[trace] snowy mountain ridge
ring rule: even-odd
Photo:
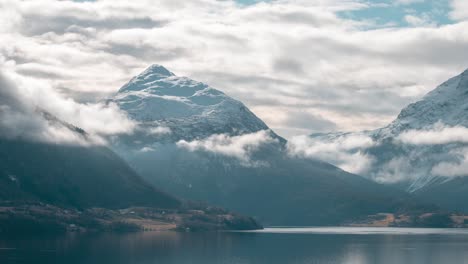
[[[311,140],[325,144],[331,144],[344,137],[349,137],[366,135],[374,141],[374,145],[352,149],[346,154],[351,155],[360,154],[368,158],[371,164],[361,175],[378,182],[395,184],[410,192],[418,192],[430,186],[441,185],[458,177],[468,176],[468,172],[462,175],[459,167],[456,174],[449,169],[465,165],[468,154],[466,150],[467,143],[462,134],[468,126],[468,69],[461,74],[448,80],[426,95],[421,100],[411,104],[404,108],[395,120],[385,127],[371,131],[367,131],[355,133],[335,133],[310,135]],[[331,160],[327,160],[333,164],[340,165]]]
[[[128,113],[131,118],[139,122],[144,130],[152,130],[162,127],[170,129],[172,140],[188,140],[198,138],[207,137],[213,134],[222,134],[237,135],[257,132],[263,130],[268,130],[268,127],[240,102],[205,84],[186,77],[178,77],[161,65],[152,65],[139,75],[133,78],[119,90],[119,91],[110,101],[117,103],[121,109]]]
[[[408,106],[402,110],[396,120],[386,127],[376,131],[379,136],[385,137],[386,134],[394,136],[406,130],[413,129],[422,129],[430,127],[439,122],[447,126],[468,126],[468,69],[461,74],[448,80],[426,95],[419,101]]]

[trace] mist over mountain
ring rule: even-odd
[[[123,208],[135,205],[174,208],[180,206],[180,201],[172,196],[161,191],[146,182],[121,158],[106,146],[106,139],[92,128],[90,133],[63,120],[41,107],[47,107],[53,110],[54,106],[66,108],[62,113],[70,110],[78,112],[86,118],[90,119],[87,124],[93,124],[103,116],[110,113],[107,117],[119,117],[111,111],[101,107],[102,116],[88,116],[87,110],[95,106],[77,104],[72,101],[60,97],[50,89],[34,83],[24,83],[13,74],[2,70],[0,76],[0,201],[21,202],[39,202],[66,207],[85,208],[94,207]],[[124,119],[122,127],[127,125]]]
[[[295,148],[300,155],[323,158],[327,155],[319,154],[317,150],[329,148],[329,161],[336,165],[346,169],[347,158],[355,157],[357,162],[363,165],[357,172],[364,176],[377,182],[395,185],[422,198],[426,201],[433,202],[449,209],[456,210],[468,211],[468,205],[462,201],[468,199],[468,149],[468,70],[443,83],[420,100],[408,106],[402,110],[397,119],[385,127],[372,131],[367,131],[356,133],[343,133],[315,134],[297,141],[305,144]],[[337,142],[360,138],[362,143],[346,149],[342,148],[333,148]]]
[[[414,205],[404,193],[346,172],[325,162],[290,155],[287,142],[272,131],[242,103],[207,85],[184,77],[178,77],[160,65],[152,65],[122,87],[116,95],[106,102],[117,104],[138,126],[133,134],[116,136],[112,142],[113,149],[123,157],[147,180],[183,198],[203,201],[229,208],[238,212],[255,216],[267,224],[302,225],[332,225],[379,212],[394,212]]]
[[[149,206],[165,208],[175,208],[180,206],[180,201],[172,196],[158,190],[146,182],[129,167],[123,160],[107,147],[102,145],[95,145],[89,140],[89,145],[73,144],[57,144],[32,140],[29,138],[18,137],[14,138],[0,138],[0,200],[23,202],[39,201],[66,207],[85,208],[93,207],[116,208],[125,208],[131,206]],[[36,113],[52,126],[66,130],[87,142],[87,134],[82,130],[59,120],[44,111]]]

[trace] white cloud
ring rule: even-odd
[[[260,131],[255,133],[247,134],[236,136],[230,136],[226,134],[216,134],[204,139],[190,141],[180,140],[177,144],[178,147],[186,149],[190,151],[203,151],[235,158],[239,159],[245,165],[252,165],[251,158],[251,154],[265,144],[272,143],[277,141],[271,137],[270,131]]]
[[[416,178],[420,176],[415,168],[411,166],[410,161],[408,157],[394,157],[389,161],[384,164],[376,170],[374,177],[375,181],[386,184],[397,183],[403,181],[409,180],[408,175],[410,175]]]
[[[433,175],[445,177],[455,177],[468,176],[468,148],[458,149],[451,152],[460,157],[459,161],[453,162],[442,162],[438,164],[433,167],[431,172]]]
[[[147,152],[154,152],[155,150],[154,148],[150,147],[146,146],[148,147],[144,147],[140,149],[140,152],[146,153]]]
[[[406,15],[404,18],[407,23],[412,26],[435,26],[436,24],[435,22],[431,20],[431,18],[427,15],[418,16],[412,15]]]
[[[152,135],[164,135],[171,134],[172,131],[171,130],[169,127],[159,126],[157,127],[155,127],[149,128],[148,133]]]
[[[26,90],[14,83],[14,78],[6,73],[0,72],[0,137],[5,138],[19,138],[28,140],[61,144],[77,144],[81,145],[98,144],[104,143],[99,138],[90,137],[73,130],[64,123],[54,119],[41,109],[37,107],[29,101],[25,101],[21,94]]]
[[[450,0],[451,2],[452,12],[451,10],[450,16],[452,19],[457,20],[464,20],[468,19],[468,2],[465,0]]]
[[[298,136],[291,139],[288,144],[288,149],[291,155],[295,155],[322,160],[333,164],[348,172],[360,174],[360,173],[364,173],[369,169],[373,162],[373,157],[365,153],[362,151],[376,145],[372,138],[365,135],[360,135],[350,134],[348,135],[341,135],[329,141],[319,137],[315,138],[307,136]]]
[[[81,104],[66,98],[50,87],[48,82],[40,81],[19,75],[12,70],[14,63],[4,61],[0,66],[0,113],[1,117],[0,124],[0,136],[15,137],[23,137],[36,140],[58,143],[99,144],[105,144],[107,136],[132,132],[136,124],[132,121],[114,105],[106,105],[102,103],[86,104]],[[85,130],[86,136],[69,128],[69,124]]]
[[[411,130],[401,133],[396,139],[401,142],[405,144],[420,145],[437,145],[453,143],[468,143],[468,128],[461,126],[447,127],[440,123],[439,123],[432,127],[425,130]]]

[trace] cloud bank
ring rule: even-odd
[[[422,129],[411,129],[389,137],[387,133],[372,132],[365,133],[330,134],[293,137],[290,141],[288,147],[291,154],[309,158],[319,159],[330,163],[347,171],[365,176],[381,183],[413,182],[409,190],[413,191],[434,179],[434,177],[447,177],[447,178],[468,176],[468,147],[468,128],[461,126],[448,126],[440,121],[432,126]]]

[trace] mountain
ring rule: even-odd
[[[180,206],[180,201],[172,196],[160,191],[147,183],[122,159],[106,146],[89,146],[65,144],[57,144],[34,141],[24,138],[0,138],[0,200],[19,201],[37,201],[67,207],[85,208],[92,207],[117,208],[124,208],[132,206],[150,206],[164,208],[176,208]],[[50,122],[64,127],[86,140],[85,131],[58,120],[48,113],[41,113]]]
[[[154,187],[142,178],[121,158],[106,146],[98,144],[83,130],[60,120],[45,111],[39,110],[31,114],[44,119],[47,125],[81,140],[75,142],[53,143],[22,136],[13,137],[1,135],[0,140],[0,234],[7,235],[55,234],[68,231],[87,230],[124,232],[146,230],[188,230],[192,231],[209,230],[239,230],[262,229],[261,225],[252,218],[236,214],[221,208],[193,202],[180,200]]]
[[[403,109],[395,121],[381,130],[381,134],[394,135],[398,134],[403,131],[411,129],[422,129],[442,121],[447,126],[455,126],[460,125],[468,127],[468,116],[466,112],[468,108],[468,69],[461,74],[450,79],[442,84],[422,98],[421,100],[410,105]]]
[[[231,135],[238,135],[256,132],[263,130],[269,130],[267,126],[240,102],[229,97],[223,93],[204,84],[185,77],[178,77],[161,65],[152,65],[139,75],[135,77],[122,87],[112,100],[133,119],[141,122],[143,132],[154,135],[154,139],[160,140],[162,135],[166,139],[173,141],[180,139],[190,140],[209,136],[215,134],[229,133]],[[141,138],[144,140],[149,139],[149,143],[153,142],[151,135]]]
[[[431,202],[448,209],[468,212],[468,206],[465,202],[468,198],[468,172],[467,167],[468,150],[467,146],[468,124],[468,70],[461,74],[448,80],[429,93],[420,100],[404,108],[395,120],[385,127],[371,131],[367,131],[356,133],[342,133],[316,134],[309,136],[313,141],[330,144],[346,137],[352,137],[358,135],[364,135],[372,139],[374,143],[370,146],[360,147],[350,149],[348,154],[359,153],[366,155],[372,160],[372,165],[361,175],[379,182],[395,185],[426,201]]]
[[[183,198],[202,201],[232,209],[241,213],[255,216],[266,224],[285,225],[332,225],[379,212],[393,212],[407,209],[416,205],[409,201],[405,207],[407,197],[404,193],[343,171],[327,163],[315,160],[298,158],[289,154],[286,140],[280,137],[271,130],[242,103],[207,85],[184,77],[178,77],[161,65],[152,65],[122,87],[116,95],[107,101],[116,104],[140,125],[134,135],[124,135],[112,141],[114,150],[128,161],[147,180]]]

